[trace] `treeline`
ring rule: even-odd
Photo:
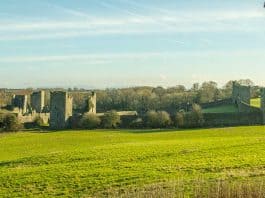
[[[97,90],[97,108],[99,112],[105,112],[114,109],[118,111],[125,110],[132,110],[136,111],[140,113],[145,113],[150,110],[161,111],[166,111],[171,114],[182,110],[186,111],[193,106],[191,104],[200,104],[217,101],[223,99],[230,98],[232,94],[232,81],[227,82],[222,88],[219,88],[217,83],[212,81],[208,82],[205,82],[201,84],[196,83],[189,89],[182,85],[178,85],[173,87],[168,88],[158,87],[142,87],[118,89]],[[252,90],[252,96],[256,98],[259,94],[258,91],[258,87],[255,87],[253,81],[246,79],[248,80],[239,80],[239,84],[254,86]],[[81,104],[75,103],[78,107]]]
[[[232,89],[232,81],[227,82],[221,89],[216,82],[211,81],[209,82],[205,82],[201,84],[196,83],[189,89],[182,85],[167,88],[159,87],[137,87],[118,89],[94,90],[97,94],[97,108],[98,112],[104,112],[112,110],[120,111],[129,110],[136,111],[140,113],[145,113],[150,110],[173,112],[183,110],[187,110],[193,103],[199,104],[211,102],[231,97]],[[76,89],[68,89],[74,99],[74,110],[77,112],[82,112],[87,104],[85,102],[90,94],[90,91],[74,88]],[[13,94],[32,93],[34,89],[29,89],[23,90],[0,90],[0,106],[11,104]],[[254,83],[251,80],[247,79],[237,81],[241,84],[253,86]],[[259,88],[254,86],[252,92],[253,97],[259,96],[258,89]],[[49,91],[52,91],[56,89],[47,89],[46,98],[46,105],[49,106]],[[63,88],[58,90],[64,90]]]

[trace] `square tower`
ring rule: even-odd
[[[238,104],[239,90],[239,86],[237,82],[235,81],[233,81],[232,90],[232,99],[234,104]]]
[[[41,113],[43,111],[45,104],[45,91],[40,91],[38,92],[34,92],[31,96],[31,105],[33,111],[34,109],[37,113]]]
[[[51,93],[50,104],[50,127],[53,129],[64,129],[68,127],[69,125],[69,120],[72,116],[73,112],[73,100],[71,96],[66,92],[60,91],[56,91]]]

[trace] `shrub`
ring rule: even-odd
[[[112,110],[113,111],[109,111],[105,113],[102,119],[102,126],[105,128],[116,128],[121,124],[121,120],[120,117],[116,111]]]
[[[189,127],[190,128],[195,127],[199,127],[203,126],[204,122],[203,115],[201,107],[197,104],[193,104],[192,107],[192,111],[190,113],[186,113],[185,115],[185,119],[184,123],[185,127]]]
[[[15,132],[21,130],[23,128],[21,123],[19,121],[17,117],[13,114],[6,114],[3,118],[3,130],[9,132]]]
[[[101,120],[100,119],[96,114],[91,113],[87,113],[83,115],[81,119],[79,124],[80,128],[87,129],[93,129],[97,128],[100,124]]]
[[[146,120],[146,125],[147,127],[156,128],[164,128],[170,126],[171,122],[171,119],[168,113],[164,111],[158,111],[158,112],[151,110],[153,111],[148,111],[145,118]]]
[[[185,124],[185,116],[184,112],[178,112],[176,115],[175,120],[176,126],[180,128],[184,126]]]
[[[192,107],[192,117],[194,121],[195,126],[202,126],[204,122],[202,110],[201,106],[197,104],[193,104]]]
[[[69,125],[71,129],[76,129],[80,128],[80,122],[83,116],[80,114],[74,114],[69,120]]]
[[[158,120],[158,126],[161,128],[166,128],[170,126],[172,122],[169,114],[165,111],[159,111],[157,112]]]
[[[130,123],[130,128],[135,128],[135,129],[139,128],[143,128],[144,123],[143,125],[143,119],[142,118],[138,118],[134,120]]]
[[[145,123],[147,127],[156,128],[158,127],[158,116],[156,111],[152,110],[150,112],[149,110],[146,114],[145,119]]]

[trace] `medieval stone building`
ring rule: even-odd
[[[85,105],[82,107],[82,111],[78,111],[78,109],[75,109],[75,115],[73,115],[73,98],[70,93],[63,91],[56,91],[47,93],[44,91],[33,92],[31,95],[15,95],[12,100],[12,106],[14,109],[10,112],[17,116],[21,123],[27,124],[31,124],[37,119],[41,118],[45,125],[49,125],[51,129],[64,129],[69,127],[73,119],[82,117],[82,115],[86,113],[91,113],[96,115],[100,117],[104,116],[104,113],[97,113],[97,97],[94,91],[84,102]],[[129,117],[133,118],[137,116],[137,112],[133,111],[123,111],[117,113],[124,118]],[[46,101],[51,101],[48,105]],[[47,96],[49,93],[50,97]]]
[[[249,86],[245,86],[241,85],[234,81],[233,84],[232,99],[234,104],[238,104],[242,102],[246,104],[250,105],[251,95],[251,87]]]
[[[50,104],[50,128],[55,129],[63,129],[68,127],[70,119],[73,114],[73,99],[67,92],[57,91],[56,91],[51,93]]]
[[[45,105],[45,91],[40,91],[38,92],[34,92],[31,96],[31,106],[32,110],[37,112],[38,113],[42,113],[43,110]]]
[[[28,96],[26,95],[14,95],[12,100],[12,104],[13,108],[19,108],[17,109],[21,110],[22,115],[23,114],[26,114],[28,111]]]

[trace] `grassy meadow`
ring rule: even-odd
[[[214,185],[218,181],[231,183],[250,184],[259,189],[261,194],[265,188],[262,182],[265,178],[265,127],[261,126],[241,127],[229,128],[168,131],[151,130],[139,131],[122,130],[112,131],[97,130],[93,131],[71,131],[51,132],[47,133],[34,131],[0,135],[0,197],[83,197],[128,196],[135,197],[155,192],[156,197],[161,193],[166,197],[182,194],[183,196],[194,195],[196,186],[206,186]]]
[[[238,112],[238,108],[234,105],[232,104],[228,104],[230,105],[220,105],[215,107],[207,108],[203,109],[203,113],[234,113]]]

